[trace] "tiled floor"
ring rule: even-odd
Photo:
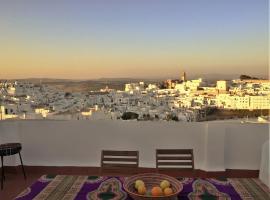
[[[22,174],[14,174],[6,173],[5,177],[6,177],[4,184],[4,188],[1,192],[0,190],[0,199],[3,200],[9,200],[13,199],[21,192],[26,188],[37,180],[42,174],[34,173],[36,174],[27,174],[27,178],[25,181]]]

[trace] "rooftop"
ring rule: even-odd
[[[197,122],[186,123],[164,122],[111,121],[102,120],[92,121],[71,120],[67,121],[39,120],[14,120],[12,121],[0,121],[0,143],[15,142],[20,142],[22,145],[22,155],[27,175],[27,181],[24,180],[19,166],[19,160],[16,156],[5,157],[6,175],[6,179],[4,185],[4,190],[0,192],[0,196],[6,199],[12,199],[38,179],[42,175],[46,174],[95,175],[99,175],[100,157],[101,149],[124,150],[136,150],[140,152],[139,167],[139,173],[148,172],[155,172],[155,149],[160,148],[177,148],[182,149],[189,148],[194,150],[195,173],[182,171],[176,172],[166,171],[164,172],[176,177],[233,177],[258,178],[263,168],[263,160],[268,157],[262,154],[263,145],[269,140],[269,124],[239,123],[239,121]],[[117,176],[125,176],[131,172],[120,171]],[[270,175],[266,173],[266,177]],[[17,187],[13,187],[15,183]]]

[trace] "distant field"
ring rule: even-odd
[[[79,82],[53,82],[45,83],[48,85],[56,88],[63,91],[68,92],[83,92],[96,91],[106,87],[107,85],[110,89],[123,90],[124,88],[124,84],[126,83],[119,81],[114,82],[100,81],[81,81]]]
[[[135,82],[144,81],[146,84],[150,82],[149,80],[128,80],[124,79],[122,80],[99,80],[79,81],[55,81],[57,82],[50,81],[48,82],[44,81],[43,83],[47,85],[51,86],[63,91],[68,92],[80,92],[99,91],[100,89],[104,89],[107,85],[110,89],[120,90],[124,90],[125,86],[126,83]]]

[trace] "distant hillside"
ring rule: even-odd
[[[141,79],[131,78],[102,78],[94,80],[86,80],[66,79],[62,79],[42,78],[29,78],[25,79],[13,79],[8,81],[16,81],[14,80],[25,82],[30,82],[36,84],[40,84],[40,83],[48,85],[67,92],[83,92],[96,91],[102,89],[103,89],[107,86],[111,89],[120,90],[124,90],[124,87],[126,83],[138,82],[143,81],[146,83],[159,82],[156,80]]]
[[[107,86],[112,89],[121,90],[125,89],[124,88],[124,85],[125,83],[118,81],[111,82],[105,81],[98,81],[91,80],[87,81],[72,81],[54,82],[47,82],[46,84],[50,86],[54,87],[67,92],[83,92],[96,91],[106,87]]]
[[[14,80],[29,82],[36,84],[42,83],[59,89],[68,92],[83,92],[96,91],[105,88],[107,85],[110,89],[123,90],[126,83],[138,82],[142,81],[147,84],[152,83],[158,83],[163,81],[167,79],[176,79],[180,77],[167,77],[161,78],[163,77],[155,78],[122,78],[104,78],[89,80],[67,79],[42,78],[36,78],[18,79],[8,80],[11,81],[16,81]],[[202,78],[206,80],[210,83],[219,80],[228,80],[237,79],[241,76],[238,74],[200,74],[196,75],[196,74],[191,75],[187,74],[187,80],[193,79]],[[260,76],[255,77],[262,78],[267,78],[267,76],[264,77]]]
[[[101,79],[102,80],[97,80],[77,81],[72,81],[54,82],[50,82],[44,83],[50,86],[55,87],[61,90],[68,92],[84,92],[95,91],[106,88],[107,85],[110,89],[120,90],[124,90],[125,84],[130,82],[134,82],[143,81],[143,80],[118,80],[117,79],[113,80]]]
[[[177,74],[177,76],[166,77],[166,76],[162,77],[158,77],[146,78],[148,77],[140,78],[119,77],[117,78],[105,78],[107,77],[96,79],[68,79],[48,78],[34,78],[14,79],[9,79],[7,80],[13,81],[17,80],[20,81],[24,81],[36,83],[41,83],[39,82],[45,83],[49,83],[54,82],[52,83],[67,82],[82,82],[86,81],[115,82],[123,82],[127,83],[132,82],[137,82],[141,81],[148,82],[154,82],[161,81],[169,79],[178,79],[180,78]],[[225,74],[213,73],[205,74],[187,73],[187,79],[194,79],[201,78],[206,79],[210,81],[222,80],[223,79],[228,80],[237,79],[242,75],[240,74]],[[267,74],[263,75],[256,75],[253,74],[250,76],[265,79],[269,78]],[[4,80],[6,79],[1,79]]]
[[[9,81],[16,81],[25,82],[38,83],[42,82],[43,83],[60,82],[72,82],[77,80],[67,79],[62,79],[46,78],[26,78],[24,79],[9,79]]]

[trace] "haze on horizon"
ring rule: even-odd
[[[176,76],[184,70],[189,74],[246,74],[264,76],[268,76],[269,71],[268,64],[269,53],[268,48],[269,43],[268,36],[268,0],[206,0],[202,1],[192,0],[140,0],[136,1],[126,0],[117,0],[107,1],[103,0],[53,1],[30,0],[20,1],[0,0],[0,79],[25,78],[35,77],[40,78],[93,79],[104,77],[111,78],[123,77],[140,78],[148,78]]]

